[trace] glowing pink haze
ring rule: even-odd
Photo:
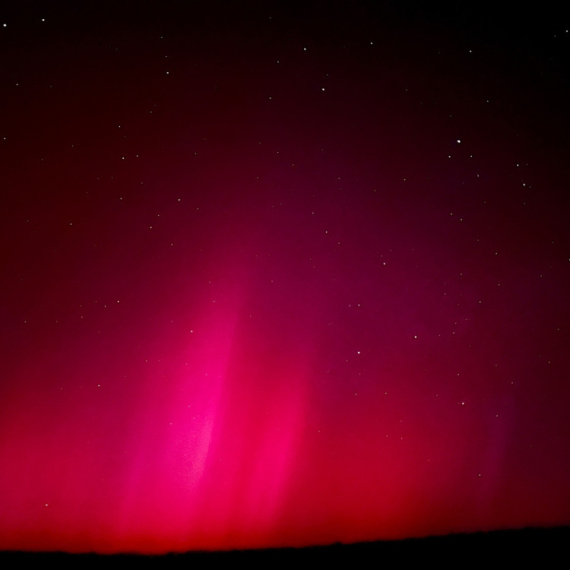
[[[14,74],[3,82],[11,112],[0,132],[6,167],[1,174],[2,344],[0,390],[0,549],[153,552],[321,544],[570,522],[569,338],[570,240],[566,186],[568,166],[557,146],[556,113],[548,102],[550,76],[529,87],[539,104],[523,124],[508,118],[525,105],[515,76],[505,84],[500,57],[481,40],[472,56],[458,33],[385,22],[375,11],[323,15],[314,7],[299,20],[267,7],[220,22],[175,6],[129,19],[93,13],[14,15],[3,33]]]

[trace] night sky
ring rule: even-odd
[[[570,17],[546,4],[513,14],[498,12],[494,4],[363,2],[107,2],[3,2],[0,8],[0,549],[160,553],[170,551],[314,545],[570,523],[570,33]]]

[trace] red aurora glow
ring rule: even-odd
[[[229,13],[221,20],[189,6],[157,5],[128,16],[96,5],[69,12],[14,9],[0,30],[10,71],[1,79],[9,113],[0,127],[2,167],[2,371],[0,381],[0,549],[155,552],[319,544],[570,523],[569,336],[570,240],[567,193],[568,167],[559,146],[563,123],[552,97],[560,77],[552,70],[522,90],[512,51],[431,21],[400,19],[371,6],[326,12],[310,3],[301,18],[271,4]],[[542,59],[533,59],[524,72],[538,77]]]

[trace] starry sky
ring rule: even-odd
[[[311,545],[570,523],[570,204],[569,183],[570,17],[546,4],[505,15],[489,2],[471,6],[385,2],[108,2],[5,2],[0,9],[0,260],[0,549],[157,553],[171,551]]]

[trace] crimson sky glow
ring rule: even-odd
[[[570,255],[568,129],[568,37],[563,19],[522,19],[522,32],[479,14],[398,8],[388,3],[219,3],[205,10],[190,2],[102,2],[19,5],[0,13],[2,51],[1,192],[0,549],[159,553],[173,551],[321,544],[570,523],[570,328]]]

